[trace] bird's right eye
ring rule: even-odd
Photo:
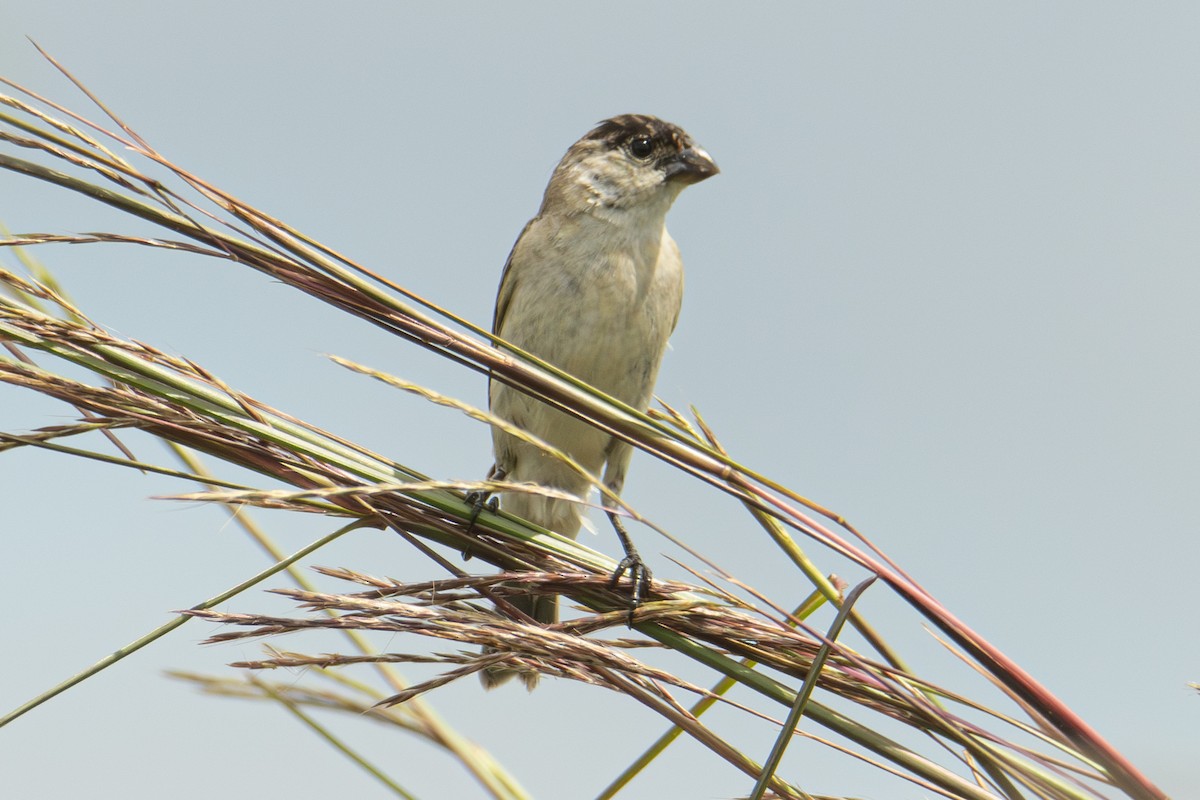
[[[629,150],[632,155],[639,159],[646,159],[653,153],[653,144],[650,138],[646,136],[640,136],[631,140],[629,146]]]

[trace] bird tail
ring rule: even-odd
[[[555,624],[558,620],[558,596],[517,595],[509,598],[509,602],[519,610],[543,625]],[[515,677],[519,677],[530,692],[537,686],[540,675],[537,671],[516,669],[511,667],[498,665],[485,668],[479,675],[485,689],[492,689]],[[498,652],[492,648],[484,648],[485,653]]]
[[[578,534],[582,521],[583,507],[578,503],[533,494],[513,493],[504,495],[502,503],[505,510],[550,530],[573,538]],[[525,594],[508,597],[509,603],[541,625],[551,625],[557,623],[559,618],[558,596]],[[520,670],[507,666],[498,665],[486,668],[479,674],[485,688],[490,689],[503,684],[515,676],[519,676],[528,690],[532,691],[538,683],[539,673],[529,670]],[[485,648],[485,653],[497,652],[490,648]]]

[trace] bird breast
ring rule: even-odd
[[[627,403],[641,407],[648,402],[661,357],[678,315],[682,298],[683,274],[677,246],[662,225],[655,236],[615,236],[613,226],[592,220],[584,226],[602,225],[607,228],[593,237],[574,220],[571,231],[555,230],[542,257],[531,259],[539,267],[523,275],[521,290],[508,310],[500,335],[552,364]],[[556,247],[551,243],[568,242],[570,247]],[[564,325],[563,312],[570,314]],[[595,238],[597,247],[587,246]]]

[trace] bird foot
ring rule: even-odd
[[[499,498],[482,491],[474,491],[467,494],[464,499],[472,505],[472,512],[468,522],[467,535],[471,534],[480,515],[485,508],[489,511],[495,513],[499,507]],[[469,541],[463,552],[463,561],[470,560],[473,556],[471,545]]]
[[[653,574],[636,551],[629,554],[620,561],[609,582],[609,589],[615,589],[624,575],[628,574],[631,585],[630,600],[630,607],[628,615],[628,625],[632,627],[636,610],[649,593]]]

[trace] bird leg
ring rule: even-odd
[[[614,510],[606,512],[616,532],[626,555],[619,563],[611,578],[609,585],[610,589],[616,588],[622,576],[628,573],[631,581],[631,604],[628,621],[631,627],[635,611],[650,591],[652,574],[650,570],[638,552],[628,532]]]
[[[465,495],[464,500],[472,505],[472,511],[468,522],[467,535],[471,534],[480,515],[485,508],[489,511],[495,513],[499,508],[499,498],[487,491],[480,490],[471,492]],[[492,481],[502,480],[508,474],[502,469],[494,464],[486,479]],[[469,541],[463,552],[463,561],[469,560],[474,556]]]

